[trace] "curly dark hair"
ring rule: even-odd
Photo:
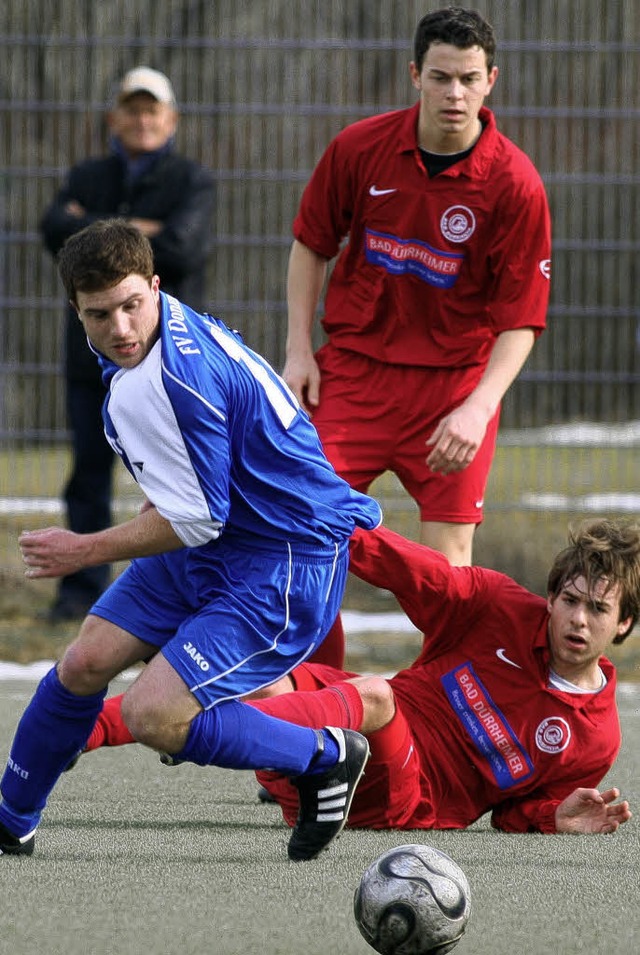
[[[149,241],[139,230],[122,219],[114,218],[94,222],[67,239],[58,256],[57,264],[59,273],[70,301],[77,305],[77,292],[96,292],[113,287],[131,274],[140,275],[151,283],[154,273],[153,253]]]
[[[631,618],[631,624],[624,633],[614,638],[613,643],[618,644],[623,642],[636,624],[640,615],[640,524],[634,521],[617,520],[602,518],[584,522],[569,531],[569,546],[557,555],[548,576],[547,587],[548,594],[552,597],[558,596],[564,586],[579,577],[584,577],[590,594],[598,580],[607,581],[607,592],[616,585],[620,588],[620,620]]]
[[[496,39],[493,27],[477,11],[451,6],[426,14],[418,23],[414,38],[414,60],[417,70],[421,71],[424,57],[431,44],[435,42],[450,44],[462,50],[477,46],[484,50],[487,62],[487,69],[491,70],[494,64],[496,45]]]

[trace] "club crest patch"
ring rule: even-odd
[[[571,738],[571,730],[569,725],[566,720],[558,716],[545,718],[538,726],[535,733],[535,741],[537,746],[541,751],[549,753],[558,753],[567,748]]]
[[[448,208],[443,214],[440,221],[440,226],[443,236],[448,240],[455,243],[461,243],[469,239],[475,230],[476,226],[476,220],[474,214],[468,207],[461,205],[455,205]]]

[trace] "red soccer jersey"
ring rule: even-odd
[[[496,336],[506,330],[529,326],[539,334],[545,326],[549,292],[550,218],[543,184],[530,159],[497,130],[493,114],[484,107],[479,115],[485,129],[470,155],[431,179],[422,165],[417,144],[418,105],[410,108],[366,119],[347,127],[332,141],[319,162],[305,190],[293,228],[295,238],[328,260],[335,257],[345,236],[350,238],[337,259],[327,290],[323,325],[335,345],[390,363],[444,367],[485,366]]]
[[[532,594],[501,573],[477,567],[452,567],[442,555],[383,528],[368,533],[357,531],[352,541],[350,571],[373,585],[391,589],[414,624],[425,634],[423,650],[415,664],[390,679],[397,703],[409,723],[420,758],[422,801],[404,828],[464,828],[493,806],[493,824],[506,831],[555,831],[555,806],[578,786],[596,787],[613,763],[622,740],[615,700],[615,671],[608,659],[599,660],[608,682],[598,694],[571,694],[548,688],[547,611],[545,599]]]

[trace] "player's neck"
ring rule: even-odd
[[[427,129],[423,127],[419,128],[419,148],[435,155],[453,155],[471,149],[479,139],[483,129],[482,123],[478,120],[467,130],[456,133],[448,133],[437,130],[432,127]]]
[[[576,667],[567,665],[562,663],[552,662],[551,669],[555,675],[583,692],[596,692],[602,689],[603,683],[606,680],[597,660],[583,667]]]

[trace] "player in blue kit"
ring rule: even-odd
[[[355,527],[374,528],[382,521],[378,504],[340,479],[324,456],[312,424],[290,391],[269,365],[217,319],[197,313],[160,290],[148,239],[121,220],[101,220],[69,238],[60,255],[59,268],[65,289],[100,360],[109,390],[104,410],[106,436],[145,493],[148,501],[131,521],[84,536],[58,527],[23,533],[19,539],[28,578],[55,577],[101,563],[131,558],[132,562],[91,609],[75,641],[40,683],[18,726],[0,789],[0,854],[31,854],[45,802],[63,770],[84,746],[100,710],[109,680],[138,661],[150,660],[121,705],[124,719],[135,739],[184,761],[234,768],[270,768],[291,776],[299,787],[302,808],[287,849],[291,859],[312,859],[341,832],[369,751],[363,735],[331,727],[318,731],[275,719],[240,701],[281,678],[314,653],[337,614],[347,573],[349,539]]]

